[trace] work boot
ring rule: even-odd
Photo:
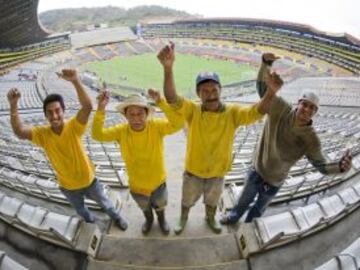
[[[175,234],[180,234],[183,230],[187,222],[188,216],[188,215],[190,208],[182,206],[181,210],[181,214],[180,218],[177,223],[174,229]]]
[[[144,211],[143,212],[145,217],[145,221],[142,226],[142,233],[146,235],[147,234],[148,234],[152,227],[153,222],[154,218],[152,209],[151,208]]]
[[[216,207],[211,207],[213,206],[206,205],[206,220],[208,225],[211,229],[214,232],[218,234],[221,233],[222,229],[222,228],[219,222],[216,220],[215,215],[216,211]]]
[[[163,208],[162,210],[160,210],[156,211],[158,218],[159,225],[161,230],[164,233],[162,234],[168,235],[170,231],[170,229],[169,225],[166,220],[165,217],[165,212]]]

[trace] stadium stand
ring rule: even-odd
[[[360,68],[360,41],[350,35],[338,36],[332,36],[305,25],[266,20],[246,19],[201,19],[191,20],[174,21],[173,23],[159,24],[154,23],[145,25],[143,31],[144,38],[188,38],[211,39],[232,40],[238,42],[270,46],[284,49],[300,53],[309,57],[315,57],[335,64],[349,70],[355,74],[359,74]]]
[[[18,263],[14,260],[8,256],[7,255],[5,252],[0,250],[0,268],[3,270],[25,270],[29,269],[22,266],[22,265]]]
[[[29,234],[34,235],[46,241],[62,246],[68,247],[72,249],[79,250],[87,252],[91,240],[97,229],[96,225],[87,223],[83,221],[76,216],[70,216],[53,212],[43,207],[32,205],[13,197],[9,196],[4,193],[0,192],[0,219]]]
[[[34,1],[29,0],[23,1],[16,0],[12,1],[3,1],[0,2],[2,7],[0,14],[0,23],[1,27],[0,40],[0,69],[3,73],[10,67],[26,61],[32,60],[42,56],[50,54],[67,49],[70,47],[69,39],[67,34],[55,35],[51,35],[45,31],[39,23],[37,15],[38,0]]]
[[[322,265],[316,268],[315,270],[340,270],[344,269],[353,270],[358,270],[360,265],[360,237],[347,248],[340,253],[334,256],[335,257]]]
[[[60,254],[60,247],[87,258],[85,263],[78,261],[59,266],[51,266],[45,269],[164,269],[248,270],[277,269],[359,269],[359,232],[358,228],[360,199],[360,124],[359,103],[360,80],[355,77],[332,77],[339,74],[360,74],[360,41],[348,35],[332,36],[318,31],[308,26],[272,21],[241,19],[222,20],[216,19],[184,20],[166,24],[144,24],[144,40],[138,40],[128,27],[102,29],[70,35],[49,35],[39,24],[36,13],[38,0],[1,1],[0,26],[10,24],[0,35],[0,80],[0,208],[0,250],[0,269],[40,269],[22,258],[17,263],[8,257],[9,228],[23,232],[21,238],[15,237],[11,239],[30,246],[34,239],[47,244],[46,248],[32,248],[36,254],[44,253],[48,261],[49,253]],[[47,94],[57,92],[64,96],[67,107],[67,116],[72,117],[79,105],[76,95],[69,84],[56,78],[55,72],[65,66],[76,67],[88,62],[104,61],[111,58],[154,53],[170,40],[174,40],[179,53],[233,61],[240,64],[246,63],[258,68],[259,58],[264,51],[272,50],[283,57],[275,67],[287,83],[280,93],[294,104],[300,91],[306,87],[319,93],[322,106],[314,122],[323,144],[324,152],[329,160],[337,160],[345,148],[351,148],[354,157],[352,170],[345,175],[325,176],[315,171],[305,158],[300,160],[292,169],[286,182],[263,217],[256,219],[251,223],[225,227],[222,234],[216,236],[207,230],[202,208],[195,208],[183,237],[165,237],[155,230],[145,238],[137,231],[141,214],[134,211],[134,203],[129,197],[126,171],[117,143],[95,143],[88,132],[83,139],[86,151],[96,167],[96,175],[106,186],[106,192],[131,221],[131,229],[121,233],[102,214],[93,200],[85,200],[86,205],[97,213],[97,224],[87,224],[77,216],[59,189],[52,169],[44,153],[37,147],[14,136],[9,123],[7,90],[12,87],[18,87],[22,94],[20,108],[22,117],[28,125],[46,124],[42,109],[42,101]],[[234,141],[233,169],[226,177],[225,190],[220,208],[223,212],[233,206],[242,189],[245,173],[251,165],[251,159],[262,128],[262,122],[239,130]],[[257,101],[254,80],[224,84],[223,95],[227,101],[245,103]],[[179,209],[180,180],[169,183],[169,189],[178,202],[169,201],[169,221],[174,225]],[[105,125],[110,126],[124,121],[114,110],[118,100],[111,98]],[[166,142],[172,149],[171,155],[181,152],[172,145],[184,144],[183,133]],[[97,91],[88,91],[95,104]],[[32,30],[23,32],[25,22]],[[166,164],[178,170],[180,165]],[[60,260],[68,261],[66,256]],[[120,192],[122,201],[118,197]]]
[[[129,27],[117,27],[113,28],[104,28],[96,29],[89,31],[71,34],[70,37],[73,48],[78,48],[91,46],[103,44],[115,43],[119,41],[129,41],[138,39],[134,34]]]

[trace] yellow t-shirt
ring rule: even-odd
[[[90,185],[94,178],[94,167],[86,154],[82,143],[81,138],[86,129],[86,125],[83,125],[77,121],[76,116],[65,122],[61,135],[59,135],[53,132],[50,126],[39,126],[32,128],[32,142],[44,149],[56,173],[59,184],[62,187],[69,190],[74,190],[84,188]]]
[[[231,169],[232,161],[232,150],[234,137],[236,129],[241,125],[247,125],[256,122],[264,116],[258,112],[256,105],[248,106],[244,106],[236,104],[223,104],[218,112],[209,112],[202,109],[201,104],[197,104],[187,99],[178,96],[177,102],[171,107],[176,111],[182,115],[188,124],[187,147],[186,151],[185,170],[199,177],[203,178],[224,177],[227,172]]]
[[[168,120],[156,118],[147,120],[145,129],[139,132],[132,130],[128,123],[120,124],[108,128],[104,128],[105,113],[99,110],[95,113],[92,131],[92,137],[96,140],[104,142],[117,141],[119,144],[121,153],[126,165],[129,181],[129,187],[132,192],[148,196],[166,180],[166,173],[164,164],[163,143],[163,136],[174,133],[183,127],[184,121],[182,117],[171,109],[168,104],[162,100],[158,105],[165,114]]]

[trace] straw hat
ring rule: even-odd
[[[136,94],[134,95],[132,95],[126,98],[123,102],[116,106],[116,110],[120,112],[121,114],[125,115],[125,111],[128,106],[137,106],[145,108],[148,110],[148,115],[152,114],[155,110],[155,108],[151,106],[143,96]]]

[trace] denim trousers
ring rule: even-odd
[[[248,172],[243,190],[241,195],[238,200],[236,204],[231,210],[228,215],[229,220],[234,222],[239,220],[245,212],[249,209],[249,211],[246,217],[245,222],[251,222],[254,218],[259,217],[265,212],[266,208],[270,203],[277,193],[280,187],[274,186],[269,184],[264,181],[262,177],[258,174],[254,168],[251,168]],[[250,206],[257,195],[257,197],[252,208]]]
[[[117,220],[120,218],[119,213],[106,195],[102,184],[99,180],[95,178],[91,184],[87,187],[80,189],[74,190],[70,190],[60,187],[61,191],[70,203],[75,209],[78,214],[88,223],[95,223],[95,218],[89,210],[85,203],[85,197],[93,200],[99,204],[104,210],[113,220]]]

